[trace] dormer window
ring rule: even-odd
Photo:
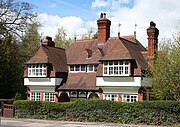
[[[32,65],[28,65],[28,77],[46,77],[46,70],[47,72],[46,64],[30,64]]]
[[[103,64],[103,75],[106,76],[129,76],[130,68],[130,62],[125,60],[123,61],[104,61]]]

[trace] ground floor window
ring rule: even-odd
[[[118,101],[118,97],[117,94],[104,94],[104,99],[107,100]]]
[[[40,92],[31,92],[30,95],[30,100],[39,101],[40,101]]]
[[[52,92],[45,92],[44,95],[44,101],[49,101],[54,102],[55,101],[54,98],[54,93]]]
[[[124,94],[123,97],[123,102],[137,102],[138,100],[138,95],[134,95]]]

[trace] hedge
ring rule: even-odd
[[[126,124],[138,124],[163,125],[180,124],[180,102],[168,101],[151,101],[139,103],[127,103],[110,101],[93,99],[87,100],[79,99],[78,101],[62,103],[35,101],[16,101],[14,102],[15,108],[15,117],[18,118],[31,118],[40,119],[63,120],[74,121],[95,122],[108,122]]]

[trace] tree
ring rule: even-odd
[[[34,24],[29,24],[28,29],[25,33],[20,44],[19,43],[21,54],[21,56],[24,62],[28,62],[26,61],[29,60],[35,53],[40,45],[40,35],[38,31],[39,24],[37,23],[32,23]]]
[[[97,32],[93,35],[92,39],[98,39],[98,32]]]
[[[1,39],[7,36],[12,35],[19,37],[21,37],[21,34],[26,31],[27,25],[34,20],[32,19],[37,16],[35,13],[32,13],[33,5],[30,4],[26,2],[17,2],[14,0],[1,0],[0,3],[0,21],[1,37],[0,37]]]
[[[60,28],[58,28],[57,32],[54,39],[55,45],[57,47],[66,48],[70,46],[73,42],[73,40],[71,38],[67,39],[66,40],[67,36],[65,29],[62,27]]]
[[[19,55],[19,47],[15,40],[13,36],[9,36],[4,39],[3,43],[0,44],[1,49],[0,51],[3,51],[3,55],[0,66],[0,88],[1,86],[0,93],[0,98],[13,98],[16,92],[18,91],[23,92],[23,80],[22,76],[23,71],[22,67],[22,63],[21,59]]]
[[[21,55],[19,43],[22,38],[23,33],[27,31],[28,25],[35,21],[34,20],[35,16],[36,18],[36,14],[32,12],[33,6],[30,4],[26,2],[18,2],[14,0],[1,0],[0,3],[0,69],[0,88],[1,86],[0,93],[0,98],[14,98],[16,92],[24,93],[21,95],[25,95],[24,91],[23,80],[23,70],[24,70],[22,65],[24,62]]]
[[[97,31],[95,34],[94,30],[91,29],[93,28],[89,29],[85,34],[83,34],[81,39],[84,39],[82,40],[87,39],[97,39],[97,33],[98,35]]]
[[[179,41],[177,44],[176,40],[178,39],[173,39],[176,41],[169,40],[164,43],[160,46],[160,50],[158,56],[158,57],[155,62],[155,64],[153,68],[150,68],[150,77],[152,81],[152,88],[154,95],[155,98],[158,99],[164,99],[179,100],[180,102],[180,45]]]

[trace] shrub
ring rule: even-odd
[[[15,101],[18,100],[22,100],[22,95],[21,94],[17,92],[14,99]]]
[[[15,116],[18,118],[28,118],[45,119],[62,120],[75,121],[98,122],[109,122],[127,124],[139,124],[164,125],[179,124],[180,122],[180,102],[166,101],[159,101],[136,103],[127,103],[110,101],[93,99],[87,100],[82,99],[78,99],[78,100],[74,102],[58,103],[53,102],[31,101],[15,101]]]

